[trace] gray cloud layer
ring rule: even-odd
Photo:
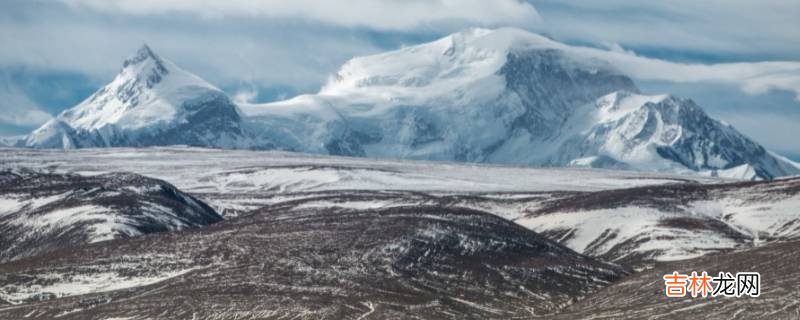
[[[405,30],[443,21],[469,21],[476,24],[530,25],[539,21],[539,15],[531,4],[513,0],[432,0],[351,0],[347,1],[331,0],[231,0],[224,1],[212,0],[118,0],[114,1],[100,0],[62,0],[67,4],[78,7],[86,7],[107,12],[141,15],[177,13],[189,13],[208,18],[212,18],[251,16],[269,18],[299,18],[348,27],[365,27],[377,29]]]
[[[51,118],[50,114],[42,110],[22,92],[10,82],[6,81],[0,84],[0,111],[0,125],[9,125],[17,127],[24,127],[37,126],[47,121]]]
[[[531,0],[541,12],[544,21],[536,30],[548,33],[560,39],[594,43],[622,43],[627,47],[635,47],[654,51],[667,50],[672,52],[689,51],[701,56],[729,57],[735,60],[787,59],[800,61],[800,18],[800,4],[793,0],[708,0],[704,1],[688,0],[655,1],[621,0],[590,1],[585,0]]]

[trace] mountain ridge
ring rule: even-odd
[[[303,95],[288,100],[262,104],[235,104],[223,92],[157,55],[146,45],[124,63],[121,74],[85,101],[37,129],[17,146],[52,148],[117,147],[182,144],[235,149],[271,149],[335,155],[527,165],[571,166],[695,173],[744,179],[765,179],[800,174],[800,166],[763,148],[731,127],[708,116],[693,101],[665,95],[644,96],[632,80],[602,59],[588,59],[583,51],[596,49],[572,47],[517,28],[475,29],[459,32],[432,42],[349,60],[317,94]],[[626,101],[624,106],[610,100],[612,95]]]

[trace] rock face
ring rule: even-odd
[[[518,29],[471,29],[432,42],[376,55],[352,58],[318,93],[272,103],[234,105],[221,91],[154,54],[146,45],[126,63],[116,79],[84,102],[63,113],[28,136],[21,145],[45,148],[69,148],[184,144],[228,148],[269,149],[352,156],[555,166],[583,166],[604,168],[696,173],[747,179],[765,179],[800,174],[800,165],[771,153],[733,128],[709,117],[693,101],[669,96],[643,96],[632,80],[601,59],[590,57],[594,49],[572,47]]]
[[[766,179],[797,174],[796,164],[775,156],[728,125],[709,117],[702,109],[691,100],[664,95],[658,96],[648,96],[622,91],[618,91],[600,98],[590,108],[589,118],[596,122],[589,130],[573,135],[560,147],[552,163],[596,167],[611,167],[617,164],[630,168],[643,170],[700,172],[708,175],[747,179],[756,177]]]
[[[619,90],[639,91],[631,79],[614,71],[610,66],[603,66],[598,68],[581,65],[571,61],[560,49],[532,49],[512,51],[507,55],[507,60],[498,72],[505,80],[507,90],[517,96],[524,107],[525,113],[513,121],[514,135],[523,133],[542,141],[554,138],[564,129],[563,124],[572,118],[577,108],[594,100],[598,97]]]
[[[13,303],[25,303],[14,308],[0,310],[0,316],[13,318],[29,314],[44,318],[60,315],[65,319],[102,319],[114,317],[181,319],[188,317],[231,319],[271,318],[338,319],[371,316],[379,318],[402,318],[411,315],[422,318],[508,318],[550,313],[572,300],[602,287],[626,274],[622,268],[580,255],[510,222],[486,213],[466,209],[422,206],[359,210],[299,209],[277,206],[201,229],[169,233],[94,244],[67,252],[59,252],[18,263],[0,264],[0,286],[7,290],[0,298]],[[78,293],[67,284],[83,281]],[[38,302],[42,297],[61,297],[54,300]],[[113,278],[114,287],[106,285]]]
[[[221,221],[222,217],[206,205],[165,182],[133,174],[121,173],[86,176],[44,173],[21,170],[0,172],[0,263],[96,242],[129,237],[150,233],[198,227]]]

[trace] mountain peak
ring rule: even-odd
[[[362,93],[373,88],[379,88],[379,95],[384,95],[387,87],[391,91],[419,90],[426,87],[433,92],[448,92],[457,86],[461,86],[495,76],[507,60],[508,55],[512,52],[533,49],[560,49],[559,44],[540,35],[516,28],[485,29],[481,28],[472,28],[451,34],[434,41],[373,55],[354,57],[344,64],[340,69],[320,91],[321,94],[340,95],[357,91]]]
[[[155,132],[161,132],[188,122],[189,117],[199,115],[207,117],[196,121],[201,123],[209,119],[229,118],[233,119],[237,117],[235,108],[223,93],[213,86],[195,75],[185,71],[169,60],[160,57],[145,43],[131,56],[124,61],[122,69],[113,80],[76,106],[62,112],[57,118],[60,122],[42,126],[47,129],[33,134],[32,144],[44,146],[43,140],[49,145],[66,146],[62,141],[78,141],[80,146],[108,146],[117,143],[127,143],[127,135],[136,131],[140,142],[141,136]],[[75,138],[76,134],[84,135],[81,139]],[[228,125],[224,120],[218,122]]]
[[[154,62],[159,65],[163,66],[163,62],[147,44],[143,44],[137,51],[134,55],[125,60],[122,67],[126,68],[132,65],[137,65],[149,60]]]
[[[164,60],[161,59],[147,44],[143,44],[134,55],[128,58],[124,61],[121,73],[126,78],[132,78],[137,79],[143,83],[147,88],[151,88],[156,84],[160,82],[169,71]]]

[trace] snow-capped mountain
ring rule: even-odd
[[[665,95],[643,96],[632,80],[601,59],[587,58],[584,51],[593,49],[570,47],[518,29],[474,29],[451,35],[433,42],[372,56],[354,58],[345,64],[319,93],[270,104],[241,106],[253,132],[260,132],[260,136],[278,137],[286,149],[310,152],[375,157],[559,166],[573,166],[679,172],[700,172],[704,174],[750,179],[800,174],[797,164],[775,156],[731,127],[709,117],[693,101]]]
[[[89,147],[144,146],[158,145],[185,144],[221,147],[235,147],[244,139],[240,124],[240,115],[235,106],[223,92],[196,76],[181,69],[173,63],[156,55],[146,44],[138,52],[123,63],[123,68],[113,81],[76,106],[63,112],[30,134],[23,142],[25,146],[69,149]]]
[[[574,132],[563,142],[551,160],[553,165],[561,165],[632,169],[651,171],[697,172],[708,175],[734,178],[751,179],[755,177],[770,179],[777,177],[799,174],[796,163],[774,155],[730,126],[710,117],[694,101],[667,95],[648,96],[624,91],[617,91],[600,98],[580,112],[573,113],[571,121],[565,128]]]
[[[552,48],[558,44],[537,35],[514,29],[489,30],[476,29],[449,36],[434,42],[373,56],[355,58],[346,63],[332,80],[316,94],[270,104],[241,106],[254,132],[261,131],[262,136],[280,136],[284,147],[295,150],[344,155],[377,157],[500,163],[533,164],[542,163],[552,151],[544,149],[555,136],[574,109],[614,90],[638,91],[632,81],[601,62],[576,60]]]
[[[118,78],[90,98],[33,132],[25,141],[25,146],[67,148],[94,146],[136,146],[184,144],[229,148],[274,149],[336,155],[533,165],[578,166],[676,172],[698,172],[702,174],[760,180],[800,173],[800,165],[771,153],[733,128],[707,116],[693,101],[665,95],[643,96],[632,80],[603,59],[602,50],[568,46],[523,30],[507,28],[494,30],[472,29],[431,42],[377,55],[353,58],[316,94],[299,96],[285,101],[234,106],[219,90],[154,54],[146,46],[127,62]]]

